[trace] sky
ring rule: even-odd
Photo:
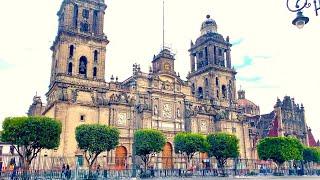
[[[237,88],[241,88],[246,91],[246,97],[260,106],[261,113],[268,113],[272,111],[277,98],[283,99],[285,95],[294,97],[296,103],[304,103],[307,123],[311,127],[316,138],[320,138],[320,120],[319,116],[320,108],[320,97],[319,46],[320,38],[319,34],[320,16],[316,16],[312,6],[303,13],[310,18],[310,22],[302,29],[298,29],[290,23],[296,15],[288,11],[286,7],[285,1],[273,0],[187,0],[165,0],[165,44],[170,47],[176,55],[175,70],[180,73],[181,77],[185,77],[190,70],[188,49],[190,48],[190,42],[200,36],[200,26],[208,13],[218,23],[218,32],[225,37],[229,36],[233,45],[231,54],[233,66],[237,69]],[[16,116],[25,115],[33,97],[37,93],[45,101],[45,94],[48,89],[51,64],[51,54],[50,47],[56,35],[58,19],[56,15],[62,0],[20,0],[16,1],[2,1],[0,8],[0,82],[1,86],[0,101],[0,121],[9,116]],[[112,74],[122,80],[128,78],[132,73],[132,64],[136,63],[140,64],[143,71],[147,72],[152,60],[153,55],[159,53],[162,42],[162,0],[106,0],[107,6],[104,31],[110,42],[107,47],[106,68],[106,78],[108,82]]]

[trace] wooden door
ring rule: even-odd
[[[166,169],[171,169],[173,168],[172,153],[173,149],[171,144],[168,141],[165,145],[162,153],[163,157],[162,156],[163,168]]]
[[[125,147],[124,146],[120,146],[116,148],[115,159],[115,163],[116,169],[121,170],[125,169],[126,167],[127,155],[127,151]]]

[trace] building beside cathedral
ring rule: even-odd
[[[178,155],[174,153],[173,138],[175,134],[186,131],[207,134],[214,132],[226,132],[236,135],[240,141],[240,158],[251,159],[256,159],[255,138],[252,134],[256,127],[247,117],[258,117],[260,113],[259,107],[245,98],[244,90],[239,92],[239,99],[237,99],[236,88],[236,71],[232,68],[231,47],[228,37],[224,38],[218,31],[218,27],[214,19],[207,16],[200,29],[200,36],[191,45],[189,50],[190,58],[190,72],[184,81],[175,70],[175,55],[167,48],[163,49],[149,61],[153,67],[147,72],[142,72],[138,64],[133,64],[132,73],[125,81],[120,81],[112,76],[110,81],[105,81],[105,70],[106,48],[109,42],[103,30],[104,24],[104,16],[107,6],[103,0],[64,0],[58,12],[59,22],[58,33],[52,46],[52,64],[49,89],[46,95],[48,102],[44,105],[39,97],[34,97],[34,103],[30,106],[28,115],[41,115],[51,117],[62,122],[62,131],[60,145],[57,150],[47,152],[50,157],[82,157],[82,152],[78,149],[75,137],[75,128],[80,125],[97,123],[117,127],[120,131],[120,144],[109,156],[115,157],[112,163],[119,167],[124,167],[132,162],[127,158],[132,156],[133,135],[136,129],[151,128],[160,130],[167,136],[167,142],[162,152],[156,156],[154,161],[159,168],[178,168],[181,164]],[[305,132],[296,131],[300,134],[306,136]],[[302,107],[291,107],[300,111]],[[299,123],[300,127],[305,127],[305,123]],[[207,158],[203,154],[201,158]]]

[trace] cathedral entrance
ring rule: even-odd
[[[115,157],[115,167],[117,170],[121,170],[126,169],[127,159],[127,150],[124,146],[120,146],[116,148]]]
[[[173,149],[171,143],[167,142],[164,147],[162,154],[163,158],[162,156],[163,168],[166,169],[171,169],[173,168],[172,153]]]
[[[200,152],[200,159],[202,166],[202,168],[206,169],[210,168],[210,160],[208,156],[208,153],[204,153]]]

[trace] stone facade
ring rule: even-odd
[[[109,82],[105,81],[105,69],[106,47],[109,42],[103,32],[104,14],[107,7],[103,0],[64,0],[58,13],[59,19],[59,27],[57,36],[51,48],[53,54],[50,84],[47,94],[47,104],[43,105],[39,97],[34,97],[34,103],[30,106],[29,115],[42,115],[58,119],[62,124],[62,130],[60,146],[57,150],[48,152],[49,156],[56,156],[73,157],[81,154],[75,139],[75,128],[80,125],[97,123],[118,127],[121,133],[121,137],[119,147],[111,152],[110,157],[130,157],[132,154],[133,134],[135,130],[143,128],[152,128],[160,130],[165,133],[168,142],[163,153],[159,154],[157,159],[158,167],[172,168],[180,165],[174,161],[177,156],[174,152],[173,138],[176,133],[186,131],[207,134],[214,132],[227,132],[236,135],[240,141],[240,158],[252,159],[256,158],[249,132],[251,125],[246,121],[245,114],[237,104],[235,71],[231,65],[231,61],[229,37],[225,38],[217,32],[217,23],[208,16],[201,26],[201,35],[195,42],[191,42],[190,53],[190,60],[191,68],[186,81],[181,78],[174,68],[175,55],[166,47],[152,59],[152,67],[148,73],[142,72],[139,64],[133,64],[132,76],[121,82],[113,76]],[[171,158],[170,162],[164,161],[163,156]],[[120,165],[124,162],[113,162]]]
[[[308,129],[307,124],[305,118],[305,113],[304,106],[295,103],[294,99],[289,96],[285,96],[282,101],[278,98],[273,111],[267,114],[252,116],[247,116],[247,122],[251,124],[252,128],[251,128],[249,133],[253,143],[253,146],[256,147],[258,140],[267,137],[289,136],[293,136],[299,139],[304,145],[309,146],[318,146],[311,132],[311,129]]]

